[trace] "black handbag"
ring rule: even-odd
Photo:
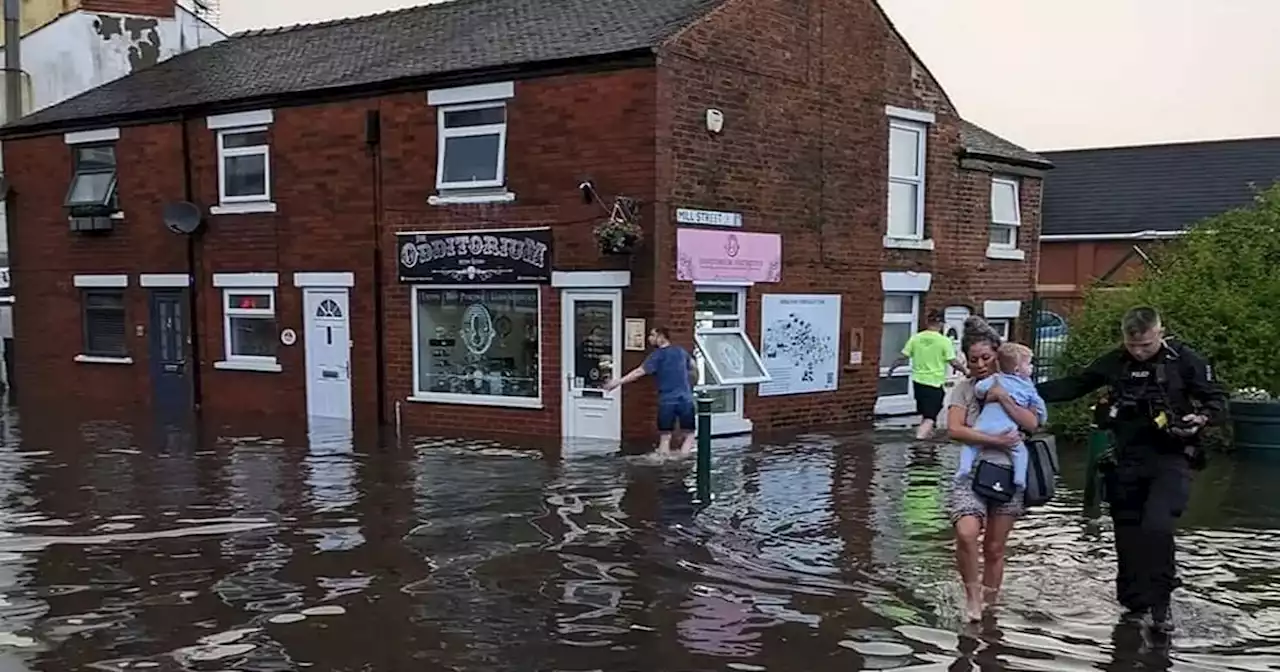
[[[976,494],[989,501],[999,504],[1011,502],[1015,493],[1014,472],[1012,467],[982,460],[978,462],[974,470],[973,489]]]

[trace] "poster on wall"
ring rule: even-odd
[[[758,392],[762,397],[811,393],[837,390],[838,384],[840,316],[841,299],[840,295],[813,295],[767,294],[762,297],[762,359],[773,380],[759,385]]]

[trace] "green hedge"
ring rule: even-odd
[[[1190,345],[1210,360],[1216,375],[1229,393],[1244,386],[1265,389],[1273,395],[1280,391],[1280,342],[1277,338],[1280,316],[1280,183],[1258,193],[1250,207],[1232,210],[1199,223],[1184,237],[1147,250],[1155,265],[1126,287],[1097,286],[1087,291],[1082,312],[1070,323],[1070,336],[1054,368],[1059,371],[1078,371],[1103,352],[1118,345],[1119,322],[1125,310],[1135,305],[1153,305],[1161,312],[1168,332]],[[1052,408],[1051,423],[1057,433],[1078,437],[1089,430],[1091,399]]]

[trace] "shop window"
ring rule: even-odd
[[[920,297],[916,294],[900,294],[886,293],[884,299],[879,367],[880,373],[877,393],[882,405],[899,405],[909,412],[914,405],[909,367],[901,367],[890,377],[888,368],[900,355],[908,340],[918,331]]]
[[[725,385],[715,383],[715,375],[701,350],[695,347],[694,355],[697,367],[697,387],[699,392],[711,399],[712,423],[713,434],[720,435],[750,431],[750,426],[743,414],[744,385]],[[699,334],[717,329],[745,329],[746,291],[740,287],[698,289],[695,295],[695,326]]]
[[[699,384],[711,388],[728,388],[769,381],[770,377],[758,352],[745,333],[743,316],[745,299],[744,294],[731,290],[697,292],[695,308],[697,321],[695,336],[699,366]]]
[[[224,289],[224,307],[225,355],[227,361],[249,364],[256,363],[276,365],[278,336],[273,289]]]
[[[99,217],[109,215],[118,210],[117,199],[117,168],[114,144],[99,144],[97,145],[80,145],[72,147],[74,173],[64,203],[72,217]]]
[[[222,130],[218,134],[219,174],[220,203],[270,202],[270,153],[266,126]]]
[[[486,405],[536,407],[541,404],[540,365],[540,321],[539,290],[535,287],[461,287],[439,288],[415,287],[413,301],[415,383],[414,400]]]
[[[126,325],[123,290],[107,289],[84,290],[82,297],[83,321],[83,354],[95,357],[113,357],[118,358],[127,356]]]

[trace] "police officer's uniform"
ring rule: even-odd
[[[1185,345],[1171,340],[1149,361],[1137,361],[1122,347],[1103,355],[1079,375],[1038,385],[1039,393],[1048,403],[1074,400],[1105,386],[1110,390],[1098,407],[1099,426],[1114,434],[1115,455],[1102,463],[1103,489],[1114,523],[1118,561],[1117,598],[1133,617],[1150,613],[1156,625],[1167,627],[1170,596],[1177,586],[1174,538],[1174,528],[1190,497],[1191,470],[1202,468],[1204,457],[1198,446],[1199,432],[1189,438],[1176,436],[1170,431],[1181,424],[1181,418],[1195,413],[1208,417],[1210,425],[1221,418],[1227,401],[1204,358]]]

